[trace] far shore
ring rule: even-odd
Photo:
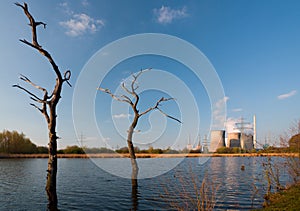
[[[268,156],[287,157],[296,157],[300,155],[297,153],[248,153],[226,154],[221,154],[217,153],[207,154],[200,153],[178,154],[154,154],[140,153],[136,153],[136,157],[139,158],[172,158],[193,157],[264,157]],[[99,154],[57,154],[58,159],[59,158],[130,158],[130,155],[127,153],[123,154],[113,153],[101,153]],[[0,154],[0,158],[48,158],[48,154]]]

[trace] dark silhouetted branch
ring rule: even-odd
[[[43,104],[39,107],[33,103],[29,104],[39,110],[45,117],[48,124],[49,140],[49,154],[47,174],[46,190],[48,198],[48,210],[57,210],[56,178],[57,174],[57,141],[58,137],[56,134],[56,117],[57,119],[56,108],[58,103],[61,97],[62,86],[65,81],[70,87],[71,85],[69,82],[71,75],[71,71],[67,69],[62,78],[62,75],[58,67],[49,52],[42,47],[38,42],[37,35],[37,27],[42,26],[46,29],[46,23],[40,21],[36,22],[32,15],[30,14],[27,4],[14,3],[18,6],[22,8],[30,23],[28,24],[31,28],[32,38],[32,42],[30,42],[25,39],[20,39],[21,42],[31,47],[36,50],[48,60],[56,76],[56,80],[54,88],[51,95],[48,97],[48,91],[44,88],[35,84],[25,76],[21,75],[20,79],[28,83],[34,87],[44,92],[43,98],[39,97],[20,85],[12,86],[18,88],[30,95],[30,99],[34,101]]]
[[[180,123],[183,123],[180,120],[167,114],[160,109],[159,106],[160,106],[162,102],[170,101],[171,100],[176,100],[173,98],[165,98],[163,97],[157,101],[154,107],[151,107],[146,110],[138,115],[141,116],[146,114],[153,110],[157,110],[165,116],[176,121]]]

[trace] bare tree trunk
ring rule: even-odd
[[[48,165],[47,174],[46,189],[48,200],[48,209],[52,211],[53,210],[57,210],[57,205],[58,203],[56,190],[56,186],[57,166],[57,137],[55,131],[55,127],[51,122],[48,126],[52,128],[49,133],[49,152]],[[52,131],[54,128],[54,132]]]
[[[131,161],[132,169],[132,179],[137,179],[138,173],[138,169],[139,171],[138,165],[136,159],[134,148],[132,141],[133,131],[134,133],[134,128],[131,126],[128,132],[128,137],[127,141],[129,153]]]
[[[49,146],[48,151],[49,155],[48,162],[47,174],[46,189],[48,200],[48,209],[52,211],[53,210],[57,210],[58,201],[57,198],[56,188],[57,168],[57,140],[58,138],[56,134],[56,117],[57,119],[56,111],[56,107],[59,100],[62,87],[63,81],[58,78],[56,81],[56,85],[54,89],[54,93],[57,93],[56,98],[55,97],[49,107],[50,113],[50,117],[48,122],[49,138]]]
[[[137,124],[139,116],[138,117],[138,113],[135,113],[135,117],[128,131],[128,136],[127,140],[128,148],[130,156],[132,169],[131,181],[132,185],[132,195],[131,193],[132,199],[132,210],[137,210],[138,203],[138,199],[137,195],[138,191],[138,179],[137,181],[138,176],[138,172],[139,170],[138,165],[136,159],[133,143],[132,141],[134,130]]]
[[[131,196],[132,200],[132,209],[130,209],[135,211],[138,210],[138,183],[137,179],[131,179],[132,183],[132,192]]]
[[[25,14],[29,20],[32,33],[32,43],[24,39],[19,41],[35,49],[47,59],[51,65],[56,76],[56,81],[54,89],[51,95],[48,95],[48,91],[44,88],[33,83],[30,79],[25,76],[21,75],[20,79],[26,82],[31,85],[37,89],[41,90],[45,95],[41,98],[39,97],[27,89],[19,85],[13,85],[13,87],[16,87],[24,91],[29,94],[31,99],[36,102],[42,104],[40,107],[35,104],[31,103],[31,105],[40,111],[44,116],[48,125],[49,137],[49,153],[47,173],[46,190],[48,198],[48,209],[52,211],[53,210],[57,210],[57,205],[58,203],[56,189],[57,163],[57,140],[58,138],[56,134],[56,108],[59,101],[61,97],[62,86],[64,82],[67,82],[70,87],[72,85],[68,82],[71,76],[71,71],[69,70],[66,71],[62,77],[62,75],[58,67],[49,52],[44,49],[38,42],[37,35],[37,27],[41,25],[46,29],[46,24],[42,22],[36,22],[32,15],[28,10],[28,6],[25,2],[23,5],[19,3],[14,3],[23,9]]]
[[[132,141],[134,130],[137,125],[139,117],[140,117],[138,112],[136,108],[137,107],[133,108],[135,114],[134,119],[128,131],[128,136],[127,140],[128,148],[130,156],[132,168],[132,179],[137,179],[138,175],[138,169],[139,171],[138,165],[136,159],[133,143]]]
[[[181,121],[173,117],[168,115],[162,111],[159,107],[161,103],[165,101],[174,100],[173,98],[165,98],[163,97],[156,102],[155,106],[149,108],[143,112],[139,112],[137,106],[139,102],[139,96],[136,91],[139,87],[136,83],[137,78],[146,70],[142,70],[137,74],[132,74],[133,80],[129,88],[125,86],[125,82],[122,83],[122,88],[129,94],[134,98],[132,99],[125,95],[118,96],[112,93],[109,89],[105,89],[100,87],[97,89],[110,95],[114,99],[118,101],[128,103],[131,107],[134,113],[134,118],[129,128],[128,133],[127,141],[128,149],[130,155],[132,170],[131,180],[132,184],[132,196],[133,210],[137,210],[138,200],[137,194],[138,192],[138,173],[139,169],[137,164],[135,152],[132,140],[133,138],[134,129],[136,128],[139,118],[153,110],[157,110],[161,112],[165,116],[181,123]],[[146,69],[149,70],[151,69]]]

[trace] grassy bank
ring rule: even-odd
[[[159,154],[141,153],[137,153],[136,156],[138,158],[171,158],[192,157],[253,157],[264,156],[262,157],[269,156],[278,156],[282,157],[293,156],[298,156],[298,154],[296,153],[252,153],[230,154],[216,154],[218,153],[210,154],[191,153],[189,154]],[[92,158],[129,158],[129,154],[127,153],[120,154],[116,153],[100,153],[98,154],[57,154],[58,158],[87,158],[91,157]],[[48,154],[0,154],[0,158],[48,158]]]
[[[269,200],[270,204],[266,207],[258,210],[274,211],[272,210],[299,210],[300,208],[300,184],[297,184],[292,186],[286,190],[276,193],[271,195]]]

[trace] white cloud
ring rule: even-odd
[[[87,137],[82,140],[86,141],[94,141],[98,140],[98,137],[96,137],[90,136],[92,137]]]
[[[276,97],[280,100],[281,100],[292,97],[292,96],[296,95],[297,91],[296,90],[292,90],[291,92],[279,95],[279,96]]]
[[[89,2],[86,0],[82,0],[82,2],[81,2],[84,7],[85,7],[89,6]]]
[[[244,129],[244,133],[248,134],[253,132],[252,130],[253,126],[251,122],[245,121],[245,119],[238,118],[234,118],[230,117],[231,118],[227,118],[226,125],[226,130],[227,134],[230,133],[236,132],[240,132],[240,129],[236,129],[241,126],[241,124],[243,125]]]
[[[230,98],[226,96],[223,97],[225,98],[223,98],[218,101],[217,100],[216,107],[219,108],[225,106],[227,102]]]
[[[74,14],[71,19],[67,21],[61,22],[59,24],[67,29],[66,34],[73,37],[79,36],[88,33],[94,33],[104,26],[104,21],[102,20],[96,20],[89,16],[83,13],[79,14]]]
[[[67,7],[68,5],[68,3],[66,2],[61,2],[63,3],[59,3],[59,6],[63,7]]]
[[[70,8],[69,4],[66,2],[61,2],[63,3],[59,3],[59,5],[62,9],[63,12],[68,15],[73,15],[74,13]]]
[[[234,112],[240,112],[244,110],[241,108],[236,108],[231,110]]]
[[[99,137],[93,136],[88,136],[90,137],[85,137],[83,138],[83,142],[84,142],[99,141]],[[102,141],[105,142],[107,142],[111,140],[111,138],[109,137],[103,137]]]
[[[224,102],[227,103],[227,102],[230,98],[226,96],[224,98]]]
[[[181,19],[187,17],[188,15],[186,7],[181,7],[183,8],[176,10],[177,9],[173,9],[167,6],[162,6],[161,8],[157,9],[157,8],[153,10],[154,14],[155,17],[157,22],[163,24],[168,24],[173,22],[173,20],[177,19]]]
[[[239,119],[232,118],[228,118],[226,122],[226,132],[229,133],[236,132],[240,132],[239,130],[235,129],[236,127],[236,123],[240,121]]]
[[[230,97],[224,96],[225,97],[217,101],[213,107],[213,122],[214,122],[212,127],[215,129],[217,129],[224,128],[226,119],[226,102],[230,99],[228,98]]]
[[[117,114],[113,115],[113,118],[118,119],[126,118],[130,117],[130,114],[126,114],[120,113],[122,114]]]
[[[109,137],[104,137],[103,140],[103,142],[108,142],[112,139]]]

